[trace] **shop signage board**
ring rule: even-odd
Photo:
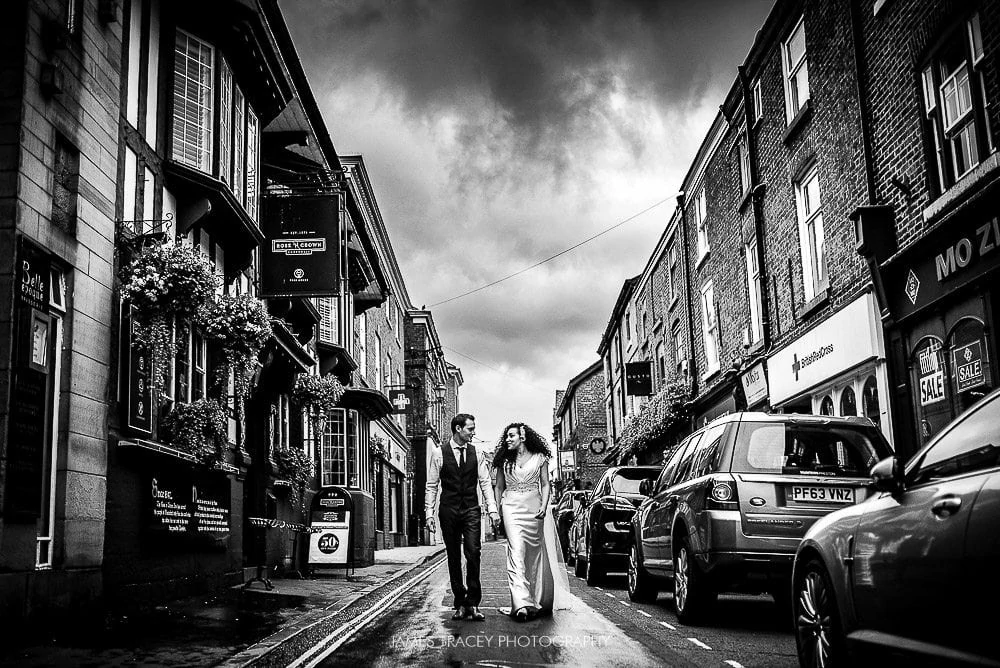
[[[628,395],[635,396],[648,396],[652,394],[652,364],[648,361],[626,363],[626,386]]]
[[[44,459],[47,440],[50,397],[50,371],[52,363],[50,356],[51,321],[48,314],[50,263],[46,255],[23,241],[19,244],[16,265],[18,270],[14,318],[15,322],[14,361],[11,378],[5,469],[4,517],[13,522],[31,522],[41,514]]]
[[[970,214],[962,221],[952,220],[929,233],[905,253],[889,262],[881,271],[891,311],[896,320],[901,320],[934,303],[989,272],[1000,267],[1000,218],[994,215]]]
[[[575,450],[563,450],[559,452],[560,460],[560,466],[563,476],[575,474],[576,464],[576,454]]]
[[[794,397],[831,378],[866,361],[881,356],[879,332],[881,325],[877,318],[872,294],[866,293],[792,343],[771,355],[767,361],[767,380],[770,392],[770,402],[774,405]]]
[[[127,426],[133,430],[148,434],[152,433],[152,390],[151,385],[152,361],[149,351],[135,344],[134,335],[136,326],[135,319],[135,308],[130,306],[130,313],[127,319],[128,371]]]
[[[953,367],[955,371],[958,392],[960,393],[987,383],[983,365],[983,350],[982,341],[978,340],[953,349]]]
[[[341,241],[342,193],[320,195],[270,196],[263,198],[261,221],[266,240],[260,251],[261,287],[258,295],[263,298],[290,297],[328,297],[339,295]]]
[[[406,414],[409,406],[412,404],[412,393],[410,389],[405,387],[387,387],[386,390],[390,402],[393,407],[392,414]]]
[[[353,500],[345,489],[337,486],[328,486],[321,489],[313,498],[310,513],[310,524],[312,531],[309,536],[309,552],[308,561],[310,565],[321,566],[344,566],[353,565],[352,524],[354,516]]]
[[[763,362],[761,361],[752,366],[747,372],[741,375],[741,380],[748,407],[754,406],[768,396],[768,391],[767,378]]]
[[[230,493],[228,479],[218,474],[207,476],[196,476],[182,471],[160,471],[149,474],[146,490],[146,536],[162,544],[166,543],[178,546],[189,546],[195,543],[210,545],[218,544],[226,539],[230,532]]]

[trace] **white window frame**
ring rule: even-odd
[[[746,130],[743,129],[737,142],[737,153],[738,167],[741,187],[740,192],[744,196],[749,192],[751,185],[750,162],[748,148],[748,139]]]
[[[804,20],[804,15],[798,21],[781,47],[786,110],[786,120],[789,124],[804,106],[810,97],[810,92],[808,80],[808,59]],[[801,31],[802,52],[799,58],[793,61],[792,46]]]
[[[214,150],[214,92],[215,50],[212,45],[178,28],[176,36],[174,51],[174,95],[172,137],[172,159],[203,172],[211,174],[213,170]],[[194,58],[188,55],[195,48],[197,52]],[[179,85],[182,77],[185,85],[183,91]],[[181,58],[185,69],[177,71],[182,65]]]
[[[667,259],[669,286],[669,295],[671,305],[675,299],[677,299],[680,293],[678,287],[679,280],[677,244],[672,240],[667,251]]]
[[[761,80],[759,79],[752,84],[752,109],[749,113],[751,120],[751,127],[755,126],[763,118],[762,107],[762,87]]]
[[[719,325],[714,294],[714,282],[710,280],[701,286],[701,295],[703,334],[703,340],[707,366],[705,376],[706,378],[720,369],[719,352]]]
[[[367,340],[367,320],[366,313],[362,313],[355,318],[357,345],[357,361],[359,365],[359,372],[362,378],[368,379]]]
[[[813,165],[795,185],[799,232],[804,296],[807,302],[828,287],[828,276],[826,263],[825,242],[821,196],[818,171]],[[816,184],[817,201],[813,202],[810,196],[810,186],[812,182]]]
[[[756,236],[752,236],[744,246],[744,255],[746,270],[749,308],[748,341],[750,345],[754,345],[763,338],[762,317],[762,298],[761,279]]]
[[[707,256],[711,250],[708,236],[706,219],[707,215],[707,206],[705,188],[701,187],[696,195],[692,212],[695,218],[695,225],[697,232],[698,258],[697,263],[700,264]]]
[[[50,274],[49,314],[50,318],[49,332],[52,338],[47,344],[52,353],[49,360],[50,370],[50,386],[46,400],[50,405],[50,412],[48,430],[48,451],[45,463],[47,477],[48,495],[43,501],[45,508],[39,520],[36,536],[36,570],[46,570],[52,568],[56,513],[59,451],[61,378],[62,378],[62,354],[64,334],[64,319],[66,311],[66,290],[65,275],[57,269],[51,269]]]

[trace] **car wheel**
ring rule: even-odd
[[[704,614],[715,598],[716,594],[710,589],[693,556],[691,549],[687,540],[683,538],[679,543],[674,559],[674,596],[675,610],[679,621],[685,624],[691,624],[697,622]]]
[[[655,601],[658,595],[658,589],[651,577],[641,564],[637,545],[633,544],[630,550],[628,566],[628,594],[630,599],[635,602],[651,603]]]
[[[845,665],[845,644],[833,587],[825,567],[817,559],[811,559],[796,575],[793,586],[795,637],[800,666],[807,667],[827,668]]]
[[[600,583],[603,579],[605,575],[604,571],[596,562],[596,558],[592,551],[590,544],[588,542],[587,550],[586,573],[586,581],[589,586],[594,586]]]

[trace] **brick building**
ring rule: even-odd
[[[1000,162],[995,135],[998,129],[1000,2],[885,2],[861,1],[857,9],[858,55],[863,95],[862,116],[868,146],[869,196],[856,210],[859,248],[867,260],[880,305],[891,366],[893,422],[900,454],[910,455],[960,412],[1000,383],[998,323],[1000,296],[996,288],[1000,267],[1000,231],[996,203],[1000,198]]]
[[[605,384],[602,360],[598,360],[570,380],[565,390],[557,392],[554,413],[554,441],[557,451],[559,476],[577,488],[591,488],[606,468],[603,461],[608,444],[605,402]]]

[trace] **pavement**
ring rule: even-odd
[[[137,614],[110,616],[103,631],[82,636],[63,629],[52,629],[50,640],[16,647],[8,637],[0,646],[0,665],[27,668],[58,666],[100,667],[109,666],[217,666],[235,668],[286,665],[290,657],[352,618],[369,600],[379,597],[382,592],[407,585],[406,581],[443,558],[444,545],[393,548],[375,552],[375,564],[346,573],[343,569],[321,571],[309,579],[273,579],[271,591],[256,582],[245,588],[241,585],[214,595],[181,599]]]

